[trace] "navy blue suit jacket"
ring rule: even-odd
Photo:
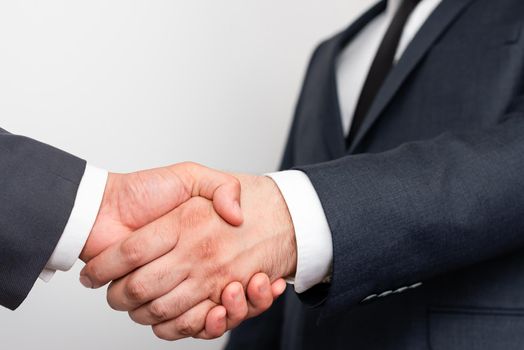
[[[0,128],[0,305],[13,309],[17,308],[28,294],[53,252],[63,232],[73,207],[77,191],[85,169],[85,161],[52,147],[28,138],[11,134]]]
[[[245,323],[232,333],[228,349],[417,349],[451,350],[524,349],[524,2],[520,0],[443,0],[419,31],[387,78],[354,140],[346,147],[341,122],[334,70],[337,55],[360,29],[385,8],[385,2],[379,3],[342,33],[321,44],[314,54],[309,66],[284,155],[283,168],[299,168],[309,176],[320,198],[332,232],[334,253],[332,282],[299,295],[290,290],[263,316]]]

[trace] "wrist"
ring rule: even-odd
[[[279,266],[277,266],[278,270],[277,278],[289,278],[295,276],[297,267],[297,246],[294,225],[286,202],[277,184],[269,177],[263,176],[271,191],[273,200],[272,204],[274,220],[274,225],[273,230],[279,233],[280,240],[278,241],[281,248],[276,250],[281,256],[277,259]]]
[[[79,257],[84,263],[86,263],[101,252],[105,247],[100,243],[106,240],[102,238],[102,237],[111,233],[104,229],[106,225],[108,216],[114,211],[115,203],[116,202],[115,198],[116,189],[119,177],[123,175],[112,173],[108,173],[108,176],[102,200],[95,221],[85,244]]]

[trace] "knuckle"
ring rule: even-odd
[[[223,287],[223,283],[222,283],[216,279],[210,279],[208,283],[206,285],[206,290],[208,291],[209,299],[214,302],[218,304],[219,304],[221,303],[221,299]]]
[[[171,268],[167,265],[162,265],[164,266],[160,266],[153,271],[152,276],[157,283],[158,284],[162,283],[167,278],[170,276],[171,272]]]
[[[194,295],[179,295],[178,294],[177,299],[173,304],[172,315],[174,317],[179,317],[185,313],[186,312],[190,310],[192,305],[195,305],[198,300],[198,297],[196,300]]]
[[[128,298],[133,301],[140,302],[144,301],[147,297],[148,295],[148,291],[146,287],[142,280],[138,278],[131,278],[127,283],[125,286],[125,293]]]
[[[201,259],[208,260],[212,260],[213,258],[217,253],[217,247],[216,243],[214,239],[210,237],[205,237],[207,238],[202,239],[198,248],[198,252]]]
[[[158,321],[163,321],[168,319],[169,313],[169,307],[163,302],[159,300],[154,300],[151,304],[149,308],[149,311],[153,318],[157,320]]]
[[[232,277],[232,270],[231,272],[232,267],[230,262],[226,261],[224,262],[218,261],[214,263],[212,270],[213,275],[219,278],[220,279],[230,280],[234,280]]]
[[[213,275],[211,271],[210,273],[209,273],[205,276],[201,282],[202,291],[203,290],[205,290],[208,294],[218,288],[219,284],[218,281],[218,277]]]
[[[141,262],[143,255],[142,246],[137,242],[133,240],[127,240],[122,243],[121,248],[121,253],[125,261],[128,265],[135,266]]]
[[[228,262],[220,262],[218,258],[214,258],[214,259],[210,261],[208,265],[206,274],[209,281],[212,284],[216,287],[226,287],[224,286],[220,286],[221,282],[232,281],[237,280],[232,273],[232,265]]]
[[[235,278],[231,272],[231,268],[229,264],[210,261],[212,262],[205,267],[205,271],[201,277],[202,281],[201,285],[203,290],[207,291],[207,295],[213,302],[221,304],[221,300],[224,289],[226,288],[230,281],[235,280]]]
[[[187,337],[195,335],[197,332],[196,327],[190,320],[185,317],[179,317],[175,322],[175,327],[178,333],[183,336]]]
[[[186,161],[179,163],[180,166],[188,168],[196,168],[200,166],[198,163],[190,161]]]

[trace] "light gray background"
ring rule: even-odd
[[[223,0],[154,1],[104,0],[76,1],[69,0],[27,1],[0,1],[0,125],[8,130],[42,140],[82,157],[95,165],[122,172],[192,159],[222,169],[259,173],[275,170],[279,161],[306,64],[313,49],[318,42],[346,25],[372,1],[366,0]],[[77,281],[80,263],[70,272],[57,274],[49,284],[38,281],[28,299],[18,311],[12,312],[0,308],[0,349],[219,349],[224,340],[206,342],[190,340],[171,343],[156,340],[148,328],[135,325],[123,314],[111,311],[105,304],[105,291],[84,290]]]

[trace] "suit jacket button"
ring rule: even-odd
[[[382,293],[379,295],[377,296],[380,297],[384,297],[389,295],[393,293],[393,291],[391,290],[387,290],[389,291],[386,291]]]
[[[370,295],[361,301],[362,302],[366,302],[376,298],[378,296],[375,294],[371,294],[373,295]]]

